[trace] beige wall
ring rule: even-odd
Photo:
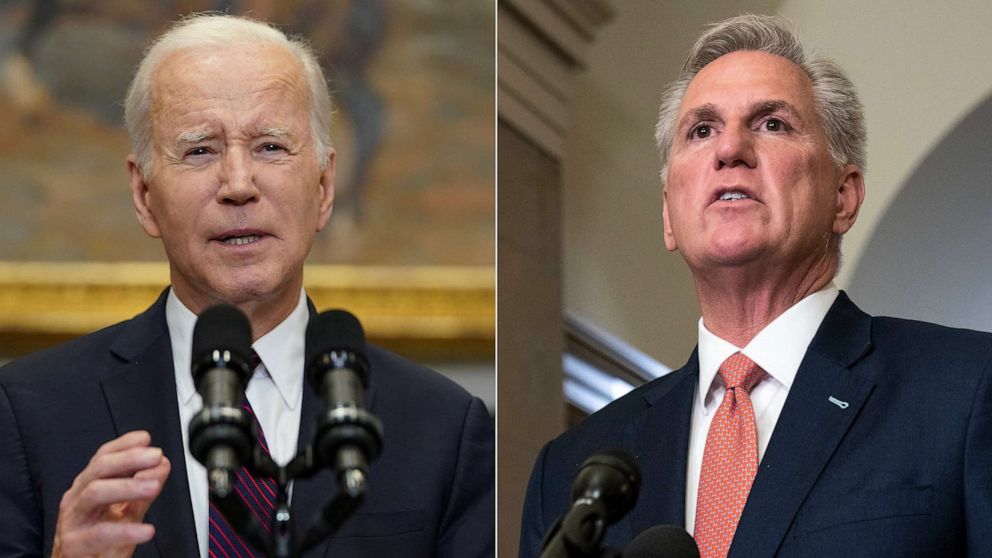
[[[932,2],[921,0],[862,2],[843,0],[828,3],[809,0],[783,1],[782,13],[794,20],[809,41],[844,67],[858,86],[867,115],[869,166],[867,177],[868,194],[858,224],[845,240],[846,265],[839,278],[840,285],[847,284],[878,221],[901,187],[926,155],[955,124],[986,97],[992,88],[992,32],[992,3],[973,1]]]
[[[661,88],[675,76],[685,54],[703,24],[746,11],[771,14],[777,9],[794,21],[803,36],[823,54],[836,60],[851,74],[865,103],[869,135],[868,196],[857,225],[844,241],[845,263],[837,282],[845,287],[875,226],[899,188],[935,144],[992,89],[992,32],[992,4],[955,2],[933,3],[920,0],[879,2],[788,0],[781,2],[671,2],[631,1],[618,5],[618,17],[604,29],[593,48],[588,71],[578,79],[572,117],[574,123],[563,168],[563,260],[565,309],[593,321],[670,366],[682,365],[695,341],[695,325],[698,314],[688,274],[678,255],[667,254],[662,246],[658,165],[653,139],[653,122]]]

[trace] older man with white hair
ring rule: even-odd
[[[275,462],[287,463],[310,438],[322,405],[304,378],[304,333],[314,312],[303,290],[303,266],[316,234],[326,225],[333,207],[335,155],[329,132],[331,102],[320,66],[306,45],[261,22],[225,15],[202,15],[179,21],[150,47],[128,91],[125,119],[134,150],[127,160],[133,204],[145,233],[162,240],[170,265],[171,287],[144,313],[128,321],[9,364],[0,375],[0,556],[257,556],[259,551],[232,531],[223,514],[208,502],[206,470],[191,454],[185,427],[203,404],[190,375],[192,330],[200,312],[219,303],[233,304],[249,318],[257,362],[245,395]],[[368,347],[373,374],[365,402],[384,424],[384,454],[370,467],[371,490],[364,504],[331,541],[317,546],[306,556],[492,556],[494,525],[493,423],[481,402],[445,378],[375,347]],[[329,470],[294,482],[291,494],[292,513],[305,528],[337,491]]]
[[[569,487],[580,463],[590,454],[619,445],[636,459],[643,474],[639,499],[626,517],[610,529],[606,542],[620,547],[654,524],[679,525],[693,534],[703,557],[992,556],[992,335],[864,314],[833,282],[840,263],[840,239],[854,224],[864,196],[865,138],[862,110],[853,85],[836,64],[808,54],[788,24],[778,17],[746,15],[719,22],[700,37],[662,103],[657,130],[664,179],[664,243],[681,254],[690,269],[701,310],[697,348],[683,368],[632,391],[545,446],[533,470],[524,512],[521,557],[530,558],[539,554],[542,536],[569,504]]]

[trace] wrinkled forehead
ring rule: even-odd
[[[250,105],[265,100],[278,100],[281,108],[291,108],[307,113],[309,98],[302,63],[285,47],[275,44],[247,44],[234,47],[200,46],[182,49],[168,55],[158,65],[152,73],[151,94],[151,117],[153,125],[163,118],[227,103],[235,107],[238,103]]]
[[[816,110],[812,83],[809,77],[801,67],[787,59],[776,55],[758,51],[737,51],[722,56],[703,67],[692,79],[683,97],[679,112],[680,116],[707,104],[728,109],[750,106],[767,101],[784,101],[806,116],[816,120]]]

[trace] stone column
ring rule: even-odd
[[[562,392],[562,353],[563,347],[561,267],[561,163],[567,136],[572,79],[581,69],[597,28],[612,18],[613,10],[608,0],[501,0],[498,5],[498,292],[497,317],[498,411],[498,506],[499,556],[517,557],[521,513],[527,479],[540,447],[564,428],[566,413]]]

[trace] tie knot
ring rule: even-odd
[[[251,349],[250,353],[250,357],[249,364],[252,372],[258,367],[261,362],[261,360],[259,356],[255,350]]]
[[[719,373],[722,378],[727,389],[731,389],[740,387],[749,393],[754,386],[762,379],[765,373],[755,362],[743,354],[738,352],[727,358],[720,367]]]

